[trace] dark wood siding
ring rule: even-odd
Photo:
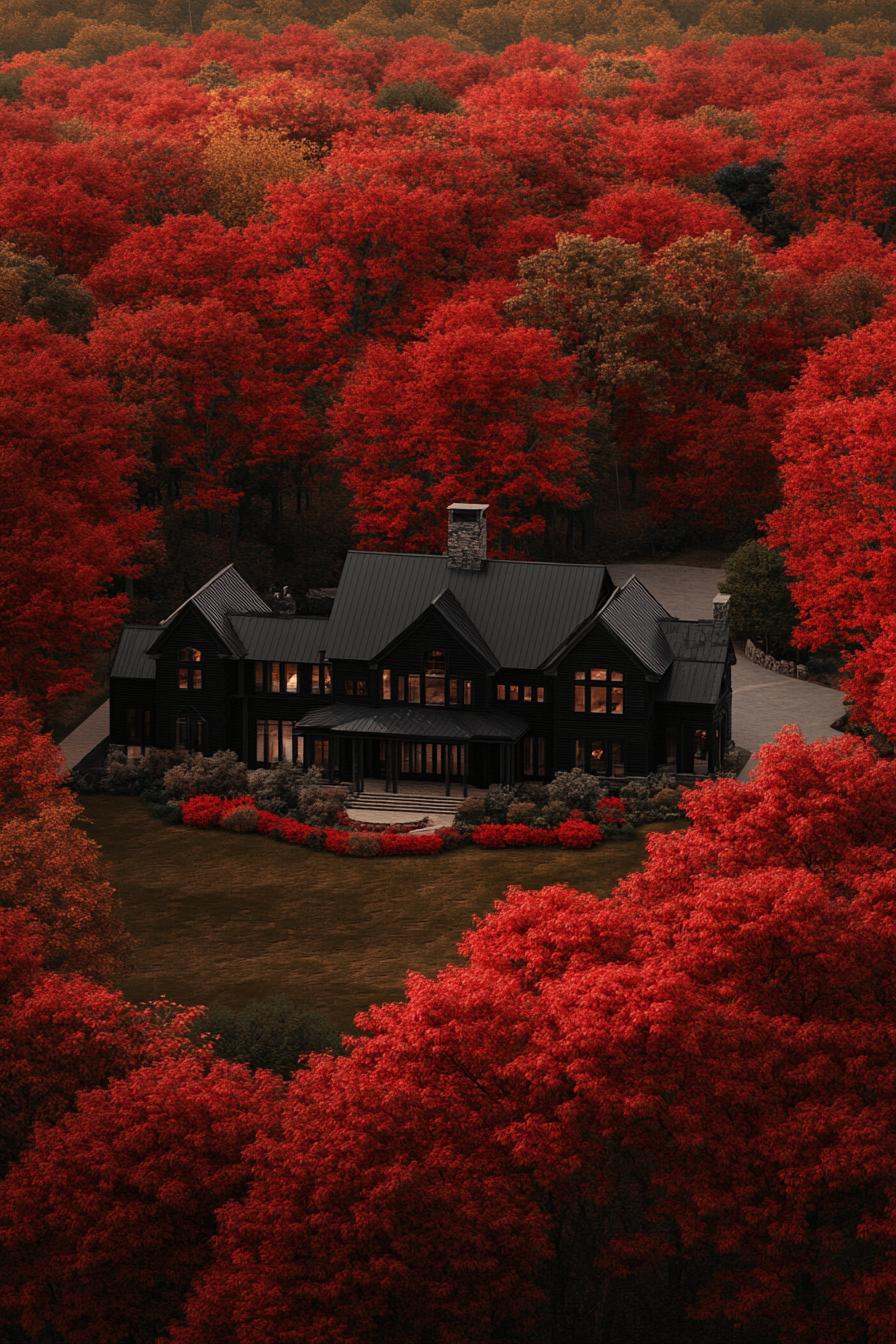
[[[386,657],[382,658],[370,675],[374,683],[375,702],[380,703],[380,672],[383,667],[389,668],[395,676],[399,674],[419,674],[423,679],[427,654],[437,649],[445,653],[447,664],[447,676],[473,680],[473,695],[472,708],[484,709],[492,705],[490,670],[479,655],[472,651],[437,613],[433,612],[413,625],[401,639],[395,643]]]
[[[653,683],[636,659],[599,625],[588,632],[558,666],[554,687],[555,770],[571,769],[575,763],[575,743],[577,739],[621,744],[626,775],[645,774],[653,767]],[[623,673],[623,713],[619,715],[577,712],[574,707],[575,672],[597,667]]]
[[[232,699],[238,692],[238,664],[204,618],[193,607],[187,607],[164,634],[159,646],[156,680],[156,741],[158,746],[173,747],[176,743],[176,722],[180,714],[200,715],[207,725],[204,749],[207,753],[229,748],[240,750],[241,743],[234,738],[231,709]],[[179,650],[191,645],[201,650],[202,690],[182,691],[178,686]]]

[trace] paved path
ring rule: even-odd
[[[73,769],[109,735],[109,701],[107,700],[98,707],[59,744],[64,757],[66,766],[69,770]]]
[[[843,698],[837,689],[778,675],[751,662],[740,652],[732,673],[733,699],[733,735],[736,743],[753,753],[787,724],[796,724],[808,741],[835,735],[830,725],[843,713]],[[712,600],[721,578],[721,570],[691,566],[647,564],[630,567],[621,564],[610,568],[614,582],[621,583],[633,572],[673,616],[685,619],[708,618],[712,613]],[[741,774],[749,774],[756,761],[752,757]]]

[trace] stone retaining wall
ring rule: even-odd
[[[775,673],[801,679],[808,679],[808,673],[806,665],[792,660],[779,660],[761,650],[751,640],[747,640],[744,647],[744,654],[751,661]]]

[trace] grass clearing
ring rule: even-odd
[[[453,958],[459,938],[476,914],[485,914],[510,883],[534,887],[561,882],[604,895],[643,859],[646,836],[605,844],[592,851],[523,850],[485,851],[469,848],[434,857],[350,859],[284,845],[263,837],[167,826],[153,818],[137,799],[99,796],[84,799],[89,832],[102,847],[135,944],[132,963],[121,987],[136,1001],[166,995],[180,1003],[238,1003],[260,995],[282,992],[346,1030],[356,1012],[371,1004],[400,997],[408,969],[431,974]]]

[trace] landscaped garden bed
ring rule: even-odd
[[[453,825],[423,830],[423,823],[374,824],[354,822],[345,809],[347,790],[325,783],[319,772],[284,763],[267,769],[249,770],[232,752],[221,752],[209,757],[152,750],[135,762],[114,754],[99,784],[100,791],[139,795],[160,819],[194,828],[258,834],[288,844],[343,856],[365,858],[438,854],[467,844],[484,849],[537,848],[590,849],[610,836],[629,837],[635,824],[677,819],[680,791],[668,776],[655,776],[623,786],[620,796],[610,796],[602,779],[579,770],[562,772],[547,784],[528,781],[514,787],[493,787],[484,794],[461,802]]]

